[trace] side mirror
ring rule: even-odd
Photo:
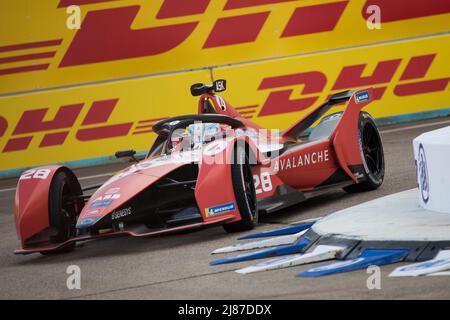
[[[217,93],[218,92],[222,92],[226,90],[226,80],[222,79],[219,79],[214,81],[212,85],[208,85],[201,83],[196,83],[192,85],[190,89],[192,96],[198,96],[208,92],[212,92],[213,91]]]
[[[136,162],[138,162],[138,161],[135,157],[136,151],[134,150],[121,150],[123,151],[118,151],[115,153],[115,157],[118,159],[125,158],[129,158]]]
[[[211,90],[213,88],[210,86],[208,86],[202,83],[196,83],[192,85],[190,89],[192,97],[193,96],[199,96]]]

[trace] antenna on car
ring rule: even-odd
[[[190,88],[192,96],[197,96],[201,95],[205,93],[218,92],[222,92],[226,90],[226,80],[222,79],[219,79],[214,81],[212,85],[208,85],[201,83],[197,83],[193,84]]]

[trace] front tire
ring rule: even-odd
[[[234,151],[233,162],[231,165],[231,176],[237,205],[242,219],[239,221],[226,224],[222,226],[226,232],[231,233],[250,230],[254,228],[258,218],[257,201],[252,172],[249,159],[249,152],[246,152],[244,145],[237,144]],[[249,147],[246,143],[245,147]]]
[[[345,191],[349,193],[361,192],[374,190],[380,187],[383,182],[385,170],[384,153],[381,137],[374,120],[368,112],[360,112],[359,123],[360,149],[363,162],[365,181],[344,188]]]
[[[75,175],[68,169],[62,169],[54,174],[50,187],[48,205],[50,226],[54,233],[50,237],[50,242],[57,244],[64,242],[76,235],[76,220],[84,205],[84,201],[80,197],[82,194],[82,189]],[[41,252],[41,254],[46,255],[65,252],[72,250],[76,243],[72,243],[58,250],[53,251]]]

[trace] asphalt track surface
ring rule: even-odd
[[[256,262],[248,262],[219,266],[210,266],[208,262],[214,258],[210,254],[214,249],[235,243],[237,235],[226,234],[220,226],[196,232],[151,238],[140,239],[125,237],[85,242],[70,253],[54,256],[44,256],[37,254],[19,256],[12,254],[18,244],[12,211],[16,179],[0,180],[0,298],[5,299],[433,299],[450,299],[450,283],[446,277],[388,278],[388,274],[400,264],[382,266],[381,271],[381,290],[368,290],[366,284],[369,274],[362,270],[318,278],[298,278],[294,275],[313,266],[308,265],[247,275],[238,274],[232,271]],[[379,190],[366,193],[349,195],[339,190],[264,218],[256,230],[261,231],[285,226],[290,223],[304,219],[328,215],[338,210],[386,195],[416,187],[412,147],[412,139],[423,132],[450,125],[450,118],[441,118],[434,120],[398,125],[381,128],[385,151],[386,167],[385,182]],[[101,182],[107,179],[107,174],[125,166],[121,164],[88,168],[75,170],[84,185]],[[81,290],[68,290],[66,284],[67,277],[66,270],[69,265],[78,265],[81,269]]]

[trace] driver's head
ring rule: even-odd
[[[195,145],[200,144],[200,145],[206,142],[211,141],[213,137],[214,137],[221,131],[220,124],[216,123],[194,123],[187,128],[188,134],[192,139],[192,141]]]
[[[212,141],[219,138],[221,132],[225,132],[231,127],[227,125],[216,123],[207,123],[197,122],[190,125],[183,131],[179,133],[172,135],[171,140],[172,147],[172,151],[180,151],[184,148],[198,149],[205,143]]]

